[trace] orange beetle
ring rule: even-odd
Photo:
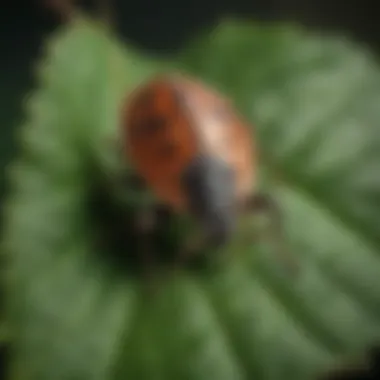
[[[247,123],[238,115],[229,101],[210,88],[194,79],[178,74],[159,75],[140,87],[132,93],[123,112],[122,127],[125,151],[140,176],[163,204],[180,213],[184,212],[190,214],[200,224],[202,233],[201,243],[213,247],[218,247],[229,241],[233,234],[239,212],[250,210],[264,210],[278,211],[269,198],[256,192],[256,150]]]

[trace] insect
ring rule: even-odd
[[[279,209],[270,197],[260,193],[257,188],[257,149],[248,123],[239,116],[230,101],[208,86],[193,78],[176,73],[159,75],[139,87],[131,94],[122,113],[122,129],[124,153],[135,167],[135,171],[156,196],[157,204],[146,208],[141,214],[140,226],[147,234],[157,222],[157,208],[165,207],[176,213],[186,213],[195,219],[201,233],[189,240],[180,254],[181,258],[192,257],[201,247],[218,248],[229,242],[234,235],[240,215],[260,211],[268,211],[272,217],[272,228],[278,236],[281,232]]]

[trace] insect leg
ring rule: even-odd
[[[139,239],[138,244],[139,251],[139,256],[141,256],[143,261],[143,269],[144,273],[147,277],[148,281],[152,280],[151,279],[151,275],[154,264],[153,245],[154,231],[156,224],[154,212],[151,208],[146,207],[140,210],[136,216],[136,231],[138,235]]]
[[[270,220],[268,231],[272,241],[276,246],[276,252],[286,267],[290,270],[292,274],[296,274],[299,270],[298,263],[293,255],[289,252],[285,242],[281,209],[275,200],[269,195],[261,193],[256,193],[247,199],[243,207],[245,213],[262,213],[267,214]]]
[[[155,236],[157,228],[162,218],[166,217],[168,212],[165,206],[158,204],[149,204],[141,208],[138,212],[136,218],[136,229],[139,236],[139,241],[138,252],[142,259],[143,268],[143,272],[146,278],[149,292],[151,293],[156,291],[157,287],[155,282],[157,279],[157,262],[155,261],[157,253],[155,249]]]

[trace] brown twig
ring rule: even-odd
[[[97,7],[98,15],[99,19],[103,22],[106,27],[110,29],[114,27],[115,26],[115,22],[114,15],[112,9],[111,0],[97,0]]]
[[[67,22],[70,21],[75,10],[74,1],[76,0],[43,0],[43,2],[48,9],[50,9],[60,17],[63,22]]]
[[[77,8],[74,4],[76,0],[42,0],[45,7],[51,10],[60,17],[61,21],[66,22],[70,21]],[[112,11],[112,7],[109,0],[95,0],[97,7],[97,18],[105,25],[110,28],[114,26],[114,16]]]

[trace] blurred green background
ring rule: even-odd
[[[216,23],[221,16],[235,15],[246,19],[265,21],[291,21],[306,25],[312,29],[326,32],[337,31],[360,44],[369,46],[376,54],[380,48],[380,27],[375,10],[376,1],[354,1],[343,3],[336,1],[299,0],[245,1],[196,1],[186,4],[173,1],[152,1],[129,3],[121,1],[111,2],[114,13],[116,30],[120,38],[130,45],[136,46],[147,53],[170,58],[200,31]],[[2,128],[0,138],[0,158],[2,169],[6,169],[15,152],[15,136],[23,114],[22,108],[26,100],[24,96],[35,84],[34,65],[41,52],[42,41],[59,26],[59,18],[40,1],[9,5],[1,9],[1,46],[0,75],[1,79],[0,94],[2,102],[1,112]],[[7,183],[5,177],[1,175],[0,191],[2,200],[7,191]],[[90,2],[81,2],[82,7],[92,13],[97,6]],[[378,246],[380,237],[374,236],[372,241]],[[189,57],[189,65],[193,64],[197,72],[196,57],[193,63]],[[5,357],[6,346],[2,346],[2,361]]]

